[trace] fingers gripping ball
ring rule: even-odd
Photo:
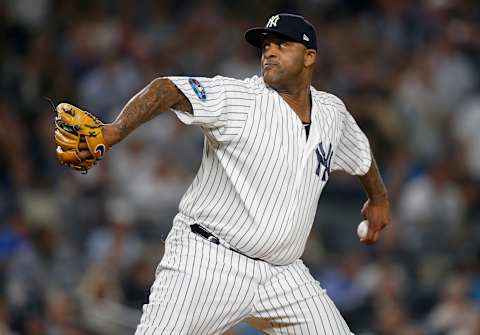
[[[56,151],[57,157],[62,164],[79,171],[86,172],[95,165],[97,161],[102,159],[106,151],[107,147],[104,140],[103,131],[104,124],[97,118],[91,114],[67,103],[61,103],[56,107],[55,128],[55,140],[57,147]],[[81,158],[80,151],[80,143],[86,143],[89,155],[87,158]]]

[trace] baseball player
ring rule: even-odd
[[[300,15],[280,14],[270,17],[265,27],[249,29],[245,35],[247,41],[261,50],[261,76],[241,80],[217,76],[212,78],[166,77],[155,79],[129,101],[112,124],[100,124],[103,148],[81,142],[77,154],[58,139],[57,153],[62,161],[84,171],[92,166],[92,158],[119,142],[140,125],[167,110],[172,110],[183,123],[201,127],[205,136],[203,158],[197,175],[182,199],[171,230],[166,240],[165,253],[157,269],[148,304],[144,305],[142,317],[135,334],[220,334],[243,320],[268,334],[351,334],[348,326],[328,296],[300,259],[313,222],[321,192],[333,171],[342,170],[357,176],[369,196],[361,212],[369,223],[365,244],[377,242],[380,231],[390,222],[389,203],[387,193],[370,150],[369,142],[341,100],[335,96],[315,89],[311,84],[317,53],[317,39],[313,26]],[[56,109],[75,116],[76,107],[63,103]]]

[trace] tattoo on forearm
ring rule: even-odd
[[[120,139],[124,138],[135,129],[143,123],[147,122],[176,104],[182,103],[185,98],[174,84],[167,79],[155,79],[132,98],[125,106],[113,123],[118,129]]]

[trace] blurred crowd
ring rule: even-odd
[[[323,193],[304,260],[357,334],[402,335],[480,335],[480,38],[480,3],[475,0],[277,0],[245,1],[223,0],[184,1],[112,0],[7,0],[0,2],[0,334],[23,334],[34,335],[133,334],[148,294],[179,199],[192,180],[200,163],[203,140],[200,129],[183,126],[172,114],[163,115],[142,126],[87,175],[71,172],[56,162],[53,138],[53,109],[44,97],[76,104],[110,123],[130,97],[155,77],[167,75],[212,76],[218,74],[240,78],[259,74],[259,54],[243,40],[244,29],[264,24],[270,15],[286,11],[304,14],[316,27],[319,41],[319,60],[313,85],[342,98],[368,137],[390,193],[394,220],[374,247],[360,244],[355,233],[365,196],[356,178],[336,173]],[[246,325],[230,330],[229,335],[258,334]]]

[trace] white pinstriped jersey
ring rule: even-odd
[[[242,80],[217,76],[212,78],[169,77],[191,102],[193,114],[175,111],[180,120],[186,124],[200,125],[205,135],[205,143],[202,162],[197,175],[180,202],[179,209],[180,215],[202,225],[233,248],[253,258],[259,258],[274,265],[285,265],[293,262],[301,256],[313,223],[320,194],[332,170],[343,170],[351,174],[362,175],[368,171],[371,161],[370,147],[367,139],[340,99],[333,95],[311,88],[312,101],[310,134],[307,139],[301,120],[277,92],[265,85],[262,78],[256,76]]]

